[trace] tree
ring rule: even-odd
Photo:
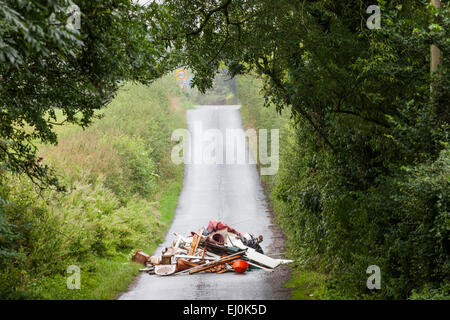
[[[440,58],[441,53],[439,49],[439,48],[434,45],[431,45],[431,71],[432,73],[437,71],[441,59]],[[432,0],[432,3],[434,7],[439,8],[441,7],[441,2],[438,0]]]
[[[363,277],[369,261],[377,261],[382,268],[385,286],[379,297],[407,298],[413,288],[448,280],[448,242],[450,231],[445,229],[448,204],[440,200],[448,191],[448,182],[444,178],[448,169],[448,163],[449,109],[450,76],[448,78],[449,52],[450,9],[445,2],[438,11],[428,0],[412,1],[377,1],[383,16],[381,29],[367,29],[365,21],[370,17],[365,11],[374,1],[286,0],[211,0],[207,1],[168,0],[164,2],[177,20],[177,27],[166,31],[165,39],[183,49],[183,61],[195,72],[193,83],[201,89],[207,88],[222,64],[227,66],[231,76],[252,72],[259,74],[265,81],[263,92],[268,105],[275,105],[278,110],[288,109],[296,123],[292,151],[285,157],[284,172],[277,179],[274,194],[289,209],[281,214],[286,222],[285,227],[297,248],[296,254],[315,266],[319,265],[340,281],[339,289],[354,298],[368,294]],[[430,44],[436,45],[442,52],[439,72],[430,76]],[[421,193],[418,186],[423,186],[428,191]],[[436,90],[430,94],[431,82]]]
[[[58,143],[54,127],[66,123],[71,123],[86,127],[96,115],[96,111],[106,106],[114,96],[122,82],[130,80],[149,83],[167,70],[163,63],[166,50],[165,43],[157,44],[154,40],[149,25],[158,10],[158,5],[153,3],[145,8],[129,0],[84,1],[54,0],[44,2],[36,0],[8,0],[0,2],[0,164],[2,169],[27,174],[34,181],[42,186],[58,185],[56,178],[36,155],[36,143]],[[78,11],[80,15],[79,26],[70,22],[76,22]]]

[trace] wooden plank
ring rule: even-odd
[[[189,239],[184,237],[177,232],[174,232],[174,235],[181,238],[181,240],[182,240],[186,243],[190,243]]]
[[[186,260],[182,259],[179,259],[179,261],[191,267],[196,267],[200,265],[200,263],[196,263]]]
[[[233,257],[240,257],[244,252],[245,254],[245,250],[244,250],[242,251],[241,251],[215,261],[207,263],[201,266],[201,268],[207,269],[205,267],[205,266],[214,265],[218,263],[220,264],[223,261],[227,262],[232,260],[236,258]],[[191,273],[191,272],[196,270],[196,269],[200,268],[200,266],[196,268],[187,269],[179,273],[187,273],[187,272]]]
[[[206,250],[206,245],[203,250],[202,257],[203,260],[204,258],[204,257]]]
[[[218,261],[212,262],[211,261],[210,265],[205,265],[201,267],[194,269],[196,270],[192,270],[188,273],[192,274],[207,270],[211,268],[217,267],[218,265],[226,263],[236,259],[240,258],[240,255],[235,255],[237,256],[230,257],[226,257]]]
[[[231,271],[227,269],[224,269],[216,273],[220,274]]]
[[[191,268],[196,267],[200,265],[200,263],[194,263],[187,260],[182,259],[178,259],[177,262],[177,268],[176,273],[178,273],[182,271],[187,270]]]
[[[188,252],[188,255],[193,255],[195,254],[201,237],[197,234],[194,234],[193,239]]]
[[[182,255],[175,255],[175,258],[189,259],[193,259],[208,260],[217,260],[217,258],[211,257],[203,257],[203,258],[199,256]]]

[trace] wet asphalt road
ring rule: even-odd
[[[164,247],[169,246],[175,239],[174,232],[176,231],[185,236],[207,225],[210,218],[222,221],[239,231],[263,236],[265,240],[261,243],[265,253],[275,258],[282,258],[284,241],[277,226],[272,224],[271,217],[255,165],[247,164],[198,164],[195,151],[192,152],[194,163],[185,165],[184,182],[175,214],[164,243],[152,254],[159,255]],[[281,266],[271,273],[260,270],[249,272],[244,274],[228,273],[221,274],[203,273],[192,275],[187,274],[163,277],[154,275],[141,274],[118,299],[214,299],[289,299],[289,291],[281,287],[288,277],[288,266]],[[193,110],[187,110],[188,128],[193,135],[191,147],[195,150],[199,143],[194,126],[201,124],[203,130],[212,129],[219,129],[225,138],[227,129],[243,128],[239,106],[198,106]],[[227,143],[224,142],[224,156]],[[205,148],[208,143],[202,143]],[[248,147],[246,151],[248,157]]]

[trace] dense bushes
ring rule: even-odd
[[[355,190],[354,186],[346,186],[330,158],[323,159],[308,151],[304,137],[292,140],[282,158],[280,173],[275,185],[272,197],[276,204],[280,219],[289,236],[290,241],[289,245],[290,253],[301,258],[305,265],[330,274],[332,279],[328,285],[336,292],[328,297],[335,298],[407,298],[413,290],[420,290],[428,286],[438,288],[449,281],[449,205],[448,200],[450,159],[448,150],[444,150],[436,161],[414,167],[406,167],[388,176],[379,177],[367,190]],[[369,265],[379,265],[382,273],[382,288],[379,292],[366,290],[366,270]]]
[[[171,216],[181,183],[183,169],[170,162],[171,141],[170,136],[172,129],[184,126],[185,101],[179,94],[174,83],[165,77],[150,87],[135,85],[126,85],[105,112],[103,118],[84,131],[76,127],[64,127],[59,129],[59,144],[55,147],[41,146],[41,154],[57,171],[67,188],[67,193],[58,193],[50,190],[40,191],[26,177],[2,173],[0,183],[0,298],[112,298],[127,285],[138,268],[129,262],[129,254],[133,249],[140,248],[152,250],[161,240]],[[66,270],[69,265],[78,265],[81,269],[81,290],[68,290],[66,286],[67,275]],[[170,110],[171,99],[177,99],[178,110]]]
[[[262,19],[246,24],[247,34],[236,38],[246,45],[243,55],[227,52],[234,75],[256,71],[263,80],[262,93],[271,109],[288,110],[293,121],[286,124],[290,129],[289,137],[282,139],[279,175],[271,181],[271,199],[280,221],[287,233],[289,251],[303,266],[330,275],[321,297],[336,298],[368,298],[449,297],[449,248],[450,234],[448,200],[449,196],[448,112],[450,85],[448,74],[450,53],[448,38],[450,7],[444,3],[439,10],[423,0],[417,1],[378,2],[382,15],[383,27],[375,30],[365,27],[367,18],[364,11],[371,4],[367,2],[291,1],[263,2],[261,14],[275,25],[258,24]],[[368,290],[366,270],[372,264],[381,268],[381,290]],[[442,51],[438,70],[430,75],[430,44],[434,44]],[[253,117],[271,119],[262,112]],[[239,92],[246,92],[248,88],[239,88]],[[257,120],[256,126],[266,125]]]
[[[449,261],[450,239],[449,194],[450,153],[445,139],[444,128],[433,129],[430,125],[427,133],[420,128],[430,119],[427,115],[427,108],[416,109],[416,126],[397,126],[389,137],[365,136],[364,131],[355,123],[353,132],[341,132],[342,142],[346,141],[347,152],[343,154],[334,154],[326,152],[318,145],[304,121],[296,123],[278,115],[272,106],[263,109],[263,99],[256,97],[256,88],[262,83],[258,80],[241,76],[238,82],[239,96],[243,105],[242,111],[245,122],[259,128],[278,126],[283,129],[280,139],[280,171],[275,177],[263,177],[263,181],[267,182],[270,199],[278,220],[288,236],[287,248],[289,256],[296,257],[298,270],[312,270],[329,275],[323,289],[318,290],[321,298],[395,298],[430,299],[449,298],[450,265]],[[367,290],[366,285],[367,275],[366,270],[369,265],[377,265],[381,268],[382,290]],[[371,152],[369,145],[381,147],[378,158],[385,157],[382,164]],[[416,145],[420,137],[429,142],[427,146]]]
[[[8,228],[8,234],[3,234],[2,241],[1,270],[2,286],[0,290],[2,297],[28,297],[33,297],[33,284],[45,277],[51,278],[56,275],[65,273],[67,267],[72,264],[79,265],[83,273],[95,270],[95,257],[112,257],[128,252],[137,246],[145,246],[161,240],[161,231],[164,227],[159,221],[159,215],[156,204],[138,198],[121,207],[118,198],[99,181],[93,185],[81,181],[74,184],[73,189],[63,196],[45,194],[44,198],[52,197],[47,205],[36,193],[32,184],[23,179],[9,186],[3,183],[0,189],[3,201],[2,210],[2,227]]]

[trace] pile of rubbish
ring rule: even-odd
[[[255,237],[247,233],[245,234],[239,232],[222,222],[214,220],[210,220],[208,226],[190,234],[188,237],[184,237],[175,231],[176,240],[171,247],[164,248],[161,256],[150,256],[140,250],[136,251],[132,259],[135,262],[142,264],[147,267],[139,271],[164,276],[176,274],[194,274],[202,272],[222,273],[229,272],[243,273],[250,270],[260,269],[271,272],[280,265],[292,262],[292,260],[276,259],[264,255],[263,251],[260,244],[263,240],[263,236]]]

